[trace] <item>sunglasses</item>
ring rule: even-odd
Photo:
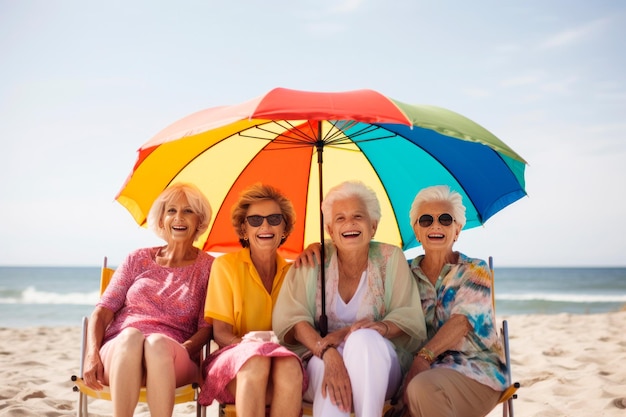
[[[434,221],[433,215],[425,214],[418,219],[419,226],[424,227],[428,227],[432,225]],[[443,226],[450,226],[454,221],[453,217],[447,213],[443,213],[438,218],[438,222]]]
[[[247,216],[246,219],[250,226],[255,227],[260,227],[263,223],[264,219],[267,219],[268,224],[272,226],[276,226],[282,223],[283,219],[283,214],[271,214],[266,216],[256,215]]]

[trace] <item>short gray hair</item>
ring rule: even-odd
[[[324,227],[328,231],[332,217],[332,207],[335,202],[339,200],[343,200],[352,197],[357,197],[365,204],[369,217],[378,223],[381,217],[381,208],[376,193],[369,187],[360,181],[345,181],[329,190],[321,204],[321,208],[324,218]]]
[[[436,186],[431,186],[423,189],[418,192],[412,204],[409,215],[412,228],[418,220],[417,215],[422,204],[433,202],[446,202],[452,205],[452,213],[450,213],[456,222],[462,227],[464,227],[466,222],[466,217],[465,215],[466,209],[463,204],[461,194],[455,191],[450,190],[449,186],[445,185],[440,185]]]

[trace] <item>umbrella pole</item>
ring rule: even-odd
[[[321,246],[320,251],[320,259],[321,299],[321,313],[319,323],[320,336],[324,337],[328,332],[328,326],[326,313],[325,276],[325,254],[324,231],[324,224],[323,213],[321,209],[321,203],[323,199],[322,169],[323,163],[323,147],[324,143],[321,139],[321,122],[318,122],[318,141],[316,145],[318,158],[319,191],[320,213],[320,242]]]

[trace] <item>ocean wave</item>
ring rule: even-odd
[[[505,301],[542,301],[553,302],[576,303],[626,303],[626,294],[578,294],[556,293],[528,293],[514,294],[496,294],[496,301],[500,300]]]
[[[75,292],[63,293],[43,291],[37,290],[34,286],[30,286],[22,291],[11,291],[13,292],[3,291],[0,294],[0,304],[47,304],[70,305],[95,305],[99,298],[99,291],[87,292]]]

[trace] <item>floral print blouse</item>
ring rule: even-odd
[[[472,329],[460,345],[439,355],[431,367],[452,369],[498,391],[505,390],[507,383],[503,347],[497,333],[495,322],[495,315],[492,302],[492,285],[491,272],[485,261],[468,257],[460,253],[456,264],[445,264],[434,286],[423,273],[419,265],[424,255],[419,256],[412,261],[411,269],[417,280],[423,310],[427,328],[427,339],[430,340],[452,315],[459,314],[466,316]]]

